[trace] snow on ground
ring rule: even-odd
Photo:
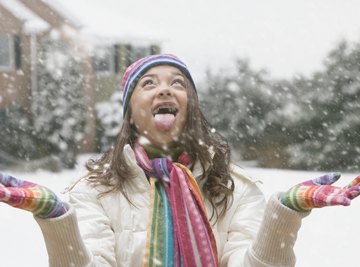
[[[301,267],[317,266],[321,267],[358,266],[357,254],[358,250],[357,238],[360,234],[359,222],[360,199],[354,201],[350,207],[333,207],[314,210],[303,222],[295,247],[295,252],[298,260],[296,266]],[[0,202],[0,229],[1,237],[0,248],[1,266],[12,266],[10,267],[31,266],[43,267],[48,266],[46,249],[40,229],[30,213],[9,207]],[[246,171],[253,179],[263,181],[259,185],[267,198],[274,192],[285,190],[295,184],[305,180],[315,178],[324,173],[314,172],[256,168],[247,167]],[[66,195],[61,193],[67,185],[85,173],[83,162],[87,157],[82,156],[79,165],[75,170],[68,170],[57,173],[51,173],[41,170],[31,173],[17,172],[1,170],[21,179],[27,179],[47,186],[57,193],[66,201]],[[355,178],[356,174],[344,173],[337,184],[342,187]]]

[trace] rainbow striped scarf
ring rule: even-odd
[[[174,163],[167,158],[157,158],[150,160],[142,146],[137,142],[133,148],[139,165],[150,179],[151,189],[151,207],[147,238],[146,251],[144,262],[144,266],[211,266],[215,267],[218,266],[218,261],[216,243],[205,209],[198,185],[190,170],[185,166],[190,164],[188,155],[184,152],[179,158],[179,163]]]

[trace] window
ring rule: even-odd
[[[97,47],[95,51],[94,62],[95,60],[95,68],[96,72],[105,74],[108,73],[114,73],[115,71],[115,50],[113,46],[109,47],[105,47],[101,46],[103,47]]]
[[[116,44],[112,46],[97,46],[94,53],[94,66],[97,73],[102,75],[105,74],[105,75],[112,74],[124,71],[124,67],[125,68],[138,59],[151,54],[153,50],[155,51],[152,46],[134,46],[126,44]]]
[[[9,70],[14,69],[15,63],[15,51],[14,39],[12,35],[8,34],[0,34],[0,70]]]
[[[129,62],[131,63],[136,61],[137,60],[150,54],[150,50],[149,47],[133,46],[132,46],[127,50],[129,50],[128,54]]]

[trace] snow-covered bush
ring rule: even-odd
[[[27,109],[16,107],[9,107],[0,111],[0,119],[1,123],[0,128],[0,168],[14,168],[24,170],[33,170],[37,168],[42,168],[54,171],[58,171],[60,166],[58,161],[54,158],[50,156],[50,152],[54,149],[52,145],[39,137],[34,129],[31,115]]]
[[[1,110],[0,115],[1,126],[0,137],[1,141],[0,144],[0,151],[10,155],[14,158],[17,158],[23,160],[30,160],[35,158],[39,158],[45,156],[51,149],[51,145],[47,144],[40,139],[38,137],[34,129],[32,121],[31,116],[28,111],[22,108],[11,107]]]
[[[118,133],[119,133],[123,117],[122,98],[122,93],[117,89],[111,97],[109,101],[100,102],[96,104],[96,109],[98,124],[98,134],[97,132],[99,143],[99,150],[103,152],[109,149],[115,142]]]

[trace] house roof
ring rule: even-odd
[[[158,33],[144,24],[140,20],[126,18],[118,14],[118,7],[109,7],[104,1],[98,0],[60,0],[40,0],[43,2],[64,18],[69,21],[76,27],[76,31],[80,32],[87,40],[96,45],[102,44],[129,43],[136,45],[145,45],[159,43],[164,39]],[[44,31],[49,29],[50,25],[46,21],[40,17],[19,0],[0,0],[1,4],[23,23],[24,31],[30,34]]]
[[[67,20],[71,22],[73,26],[77,27],[77,28],[82,26],[82,23],[75,14],[64,5],[60,2],[57,0],[40,0],[44,3],[50,7],[54,10],[60,15]]]
[[[134,44],[140,44],[159,43],[163,38],[153,29],[151,29],[146,25],[135,19],[128,19],[118,14],[118,7],[109,6],[109,3],[101,0],[61,0],[61,5],[53,5],[54,0],[42,0],[44,1],[60,12],[61,8],[63,8],[70,11],[82,25],[80,31],[91,39],[96,43],[105,43],[128,42]]]
[[[23,4],[20,1],[16,0],[0,0],[0,4],[17,18],[23,23],[23,28],[25,32],[30,34],[35,33],[41,32],[49,29],[49,24],[29,9]]]

